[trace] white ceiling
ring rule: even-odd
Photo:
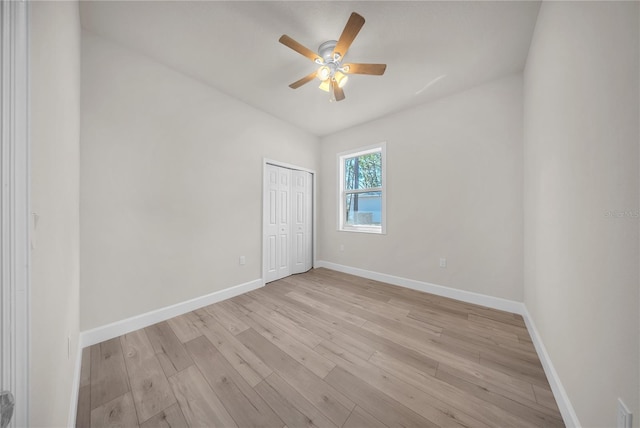
[[[510,74],[523,71],[540,3],[526,1],[408,2],[260,1],[256,2],[184,1],[81,1],[81,21],[84,29],[126,46],[266,112],[318,135],[322,136]],[[328,94],[317,88],[319,82],[315,80],[294,91],[287,86],[315,69],[313,62],[277,42],[284,33],[316,52],[321,42],[338,38],[349,16],[354,10],[363,16],[367,21],[345,57],[348,62],[387,63],[385,76],[352,75],[345,88],[345,101],[329,103]]]

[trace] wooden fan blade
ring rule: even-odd
[[[333,52],[334,54],[339,53],[342,58],[345,56],[350,46],[364,24],[365,20],[362,16],[354,12],[353,12],[350,17],[335,47]]]
[[[317,74],[316,70],[308,75],[289,85],[290,88],[295,89],[309,82],[315,78]]]
[[[355,63],[353,64],[344,64],[343,66],[345,69],[345,73],[352,74],[380,75],[383,75],[386,69],[386,64],[369,64]]]
[[[340,101],[345,99],[345,95],[343,89],[339,87],[337,83],[334,81],[332,81],[332,87],[334,92],[334,96],[336,101]]]
[[[279,42],[315,62],[316,59],[321,59],[320,55],[302,45],[290,37],[286,35],[282,35],[279,40]]]

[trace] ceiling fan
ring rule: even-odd
[[[317,53],[305,47],[287,35],[281,35],[279,42],[308,58],[320,66],[317,70],[289,85],[292,89],[296,89],[317,77],[321,82],[319,88],[331,94],[330,100],[340,101],[346,98],[342,89],[350,74],[383,75],[386,69],[386,64],[342,63],[350,46],[365,23],[365,19],[353,11],[338,41],[330,40],[323,43],[319,46]]]

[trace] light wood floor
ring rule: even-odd
[[[128,427],[367,427],[558,427],[564,425],[528,333],[520,316],[322,269],[270,283],[263,288],[88,348],[83,352],[77,423],[79,427],[123,426]]]

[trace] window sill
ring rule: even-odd
[[[338,231],[341,232],[346,232],[365,233],[383,235],[387,233],[380,227],[368,227],[364,226],[366,227],[347,227],[339,228]]]

